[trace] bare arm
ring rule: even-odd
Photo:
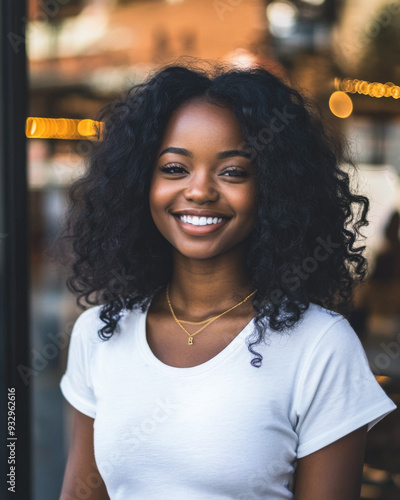
[[[296,475],[294,500],[359,500],[361,487],[367,429],[367,424],[331,444],[298,460]]]
[[[86,500],[109,500],[109,498],[104,482],[97,468],[94,455],[93,432],[93,425],[94,419],[84,415],[73,407],[73,425],[71,441],[61,494],[59,500],[77,500],[83,498]]]

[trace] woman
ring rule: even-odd
[[[355,331],[337,310],[351,299],[353,284],[364,277],[367,263],[355,241],[366,222],[368,199],[350,193],[347,175],[337,166],[343,159],[341,149],[326,136],[320,121],[307,110],[302,96],[260,66],[247,71],[214,67],[213,72],[170,64],[133,89],[103,114],[105,136],[92,156],[87,174],[73,186],[69,231],[76,257],[69,287],[93,306],[78,318],[71,337],[67,370],[60,384],[64,395],[74,408],[73,434],[60,500],[78,498],[122,500],[183,499],[353,500],[359,497],[366,431],[396,407],[375,380]]]

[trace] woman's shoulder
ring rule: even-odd
[[[101,308],[100,304],[96,306],[90,307],[89,307],[79,314],[75,322],[76,327],[77,325],[89,324],[95,322],[99,319]]]
[[[297,346],[301,351],[312,349],[322,338],[327,337],[346,335],[351,337],[356,335],[354,331],[345,317],[339,313],[314,303],[310,303],[309,307],[304,312],[299,321],[293,326],[287,329],[281,334],[281,338],[279,344],[282,345],[282,338],[287,338],[287,343],[292,345],[293,347]]]
[[[327,326],[338,321],[346,320],[343,315],[335,311],[326,308],[322,306],[315,303],[310,303],[309,307],[304,313],[301,321],[305,322],[306,324],[310,324],[321,325],[321,327]]]
[[[95,332],[103,326],[105,326],[100,317],[101,306],[95,306],[89,308],[85,310],[76,318],[72,331],[72,336],[85,336],[90,335],[91,332]]]
[[[79,315],[75,321],[71,335],[79,337],[83,337],[95,343],[103,342],[99,337],[98,333],[106,324],[101,318],[101,314],[103,305],[96,305],[85,310]],[[137,320],[141,314],[145,314],[139,309],[130,310],[124,309],[120,313],[120,318],[118,321],[117,326],[111,338],[115,335],[126,329],[128,322],[130,326],[133,321]]]

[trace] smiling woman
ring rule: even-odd
[[[359,497],[366,432],[396,407],[375,380],[358,337],[344,316],[344,305],[351,303],[353,284],[363,279],[367,264],[356,241],[367,222],[368,199],[350,192],[348,175],[339,168],[344,149],[325,134],[323,124],[310,111],[302,96],[260,66],[245,71],[215,66],[209,72],[190,66],[167,65],[106,109],[99,119],[105,119],[104,138],[93,152],[87,172],[71,189],[71,209],[65,238],[72,243],[75,259],[68,287],[92,306],[79,317],[72,332],[67,369],[60,383],[64,395],[74,408],[74,431],[60,500],[71,498],[84,483],[88,499],[128,500],[182,499],[355,500]]]
[[[255,223],[257,207],[256,202],[256,186],[252,166],[245,151],[235,149],[243,140],[240,124],[229,107],[221,107],[206,101],[196,100],[182,106],[172,115],[167,125],[150,185],[150,208],[153,220],[160,232],[172,246],[174,254],[202,260],[223,256],[224,261],[233,258],[244,258],[243,248],[247,237],[251,232]],[[176,146],[185,144],[185,148]]]

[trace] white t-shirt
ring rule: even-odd
[[[147,311],[126,311],[120,321],[120,330],[107,342],[98,337],[97,330],[104,325],[98,317],[99,307],[90,308],[78,318],[71,336],[67,369],[60,383],[62,393],[71,405],[94,419],[94,449],[97,466],[104,480],[111,500],[240,500],[263,499],[274,500],[293,499],[293,476],[298,459],[316,451],[368,423],[368,430],[396,407],[379,385],[369,367],[364,350],[355,332],[345,318],[312,303],[301,321],[287,333],[269,332],[267,342],[255,346],[255,350],[263,355],[262,367],[256,368],[249,364],[253,356],[247,349],[246,339],[253,331],[253,319],[226,348],[210,360],[195,367],[179,368],[163,364],[152,352],[147,342],[145,328]]]

